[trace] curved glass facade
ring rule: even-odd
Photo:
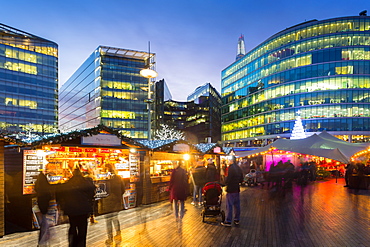
[[[284,30],[274,35],[222,71],[222,138],[223,142],[233,142],[284,137],[289,137],[295,122],[296,112],[300,110],[303,123],[307,132],[318,132],[326,130],[335,135],[370,135],[370,16],[356,16],[331,19],[319,21],[314,20],[303,23]]]

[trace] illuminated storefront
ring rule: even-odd
[[[238,60],[222,71],[222,140],[225,144],[247,146],[262,141],[265,145],[268,139],[289,138],[294,125],[296,114],[299,110],[305,128],[308,135],[325,130],[345,140],[356,142],[369,141],[370,133],[370,16],[355,16],[330,19],[321,21],[313,20],[288,28],[272,36]]]
[[[73,169],[79,169],[83,175],[92,179],[97,187],[95,195],[96,203],[96,209],[95,214],[106,214],[108,209],[104,198],[110,195],[111,179],[113,173],[121,176],[125,183],[126,190],[123,196],[123,208],[128,209],[141,204],[142,184],[141,172],[144,165],[143,161],[148,152],[141,144],[130,138],[122,136],[116,131],[103,126],[45,137],[38,141],[34,141],[25,148],[15,150],[12,155],[8,153],[5,157],[6,163],[18,166],[22,165],[22,185],[21,194],[19,194],[20,184],[16,183],[6,189],[9,213],[12,217],[12,222],[28,229],[38,228],[38,217],[39,211],[37,205],[34,188],[38,174],[43,170],[56,192],[58,191],[58,186],[68,181],[72,176]],[[56,206],[56,211],[50,214],[50,218],[54,219],[54,224],[64,223],[66,219]],[[10,175],[9,181],[19,180],[18,174]],[[24,164],[15,164],[19,160]],[[16,155],[22,158],[15,158]],[[23,213],[16,213],[18,211]]]
[[[58,45],[53,42],[0,23],[0,128],[9,132],[32,131],[40,134],[53,133],[57,126],[58,73]]]
[[[149,53],[110,47],[99,46],[90,56],[62,86],[60,90],[59,99],[59,128],[63,131],[79,129],[91,128],[100,124],[119,130],[125,136],[137,139],[146,139],[148,135],[148,113],[146,103],[143,101],[148,98],[148,80],[140,75],[140,71],[148,65]],[[150,53],[151,66],[153,69],[155,55]]]

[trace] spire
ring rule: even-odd
[[[242,33],[238,40],[238,47],[236,59],[237,60],[241,58],[246,54],[245,49],[244,35]]]

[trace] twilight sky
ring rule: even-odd
[[[59,85],[63,84],[99,45],[111,46],[120,48],[143,51],[148,51],[148,41],[151,45],[151,52],[156,53],[158,80],[164,78],[168,85],[174,100],[185,101],[187,96],[198,86],[209,82],[220,91],[221,71],[235,61],[238,37],[244,33],[247,52],[274,34],[284,29],[302,22],[314,19],[320,20],[344,16],[357,16],[361,11],[366,10],[370,13],[370,2],[366,0],[305,0],[281,0],[277,1],[267,0],[252,1],[248,0],[103,0],[63,0],[22,0],[12,1],[8,0],[1,3],[2,10],[0,22],[13,27],[56,42],[59,46]]]

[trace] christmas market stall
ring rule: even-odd
[[[148,204],[169,199],[169,184],[171,172],[173,169],[177,167],[180,162],[183,162],[185,169],[189,170],[194,159],[196,159],[201,153],[194,145],[182,140],[145,140],[139,142],[149,149],[145,161],[144,173],[143,204]]]
[[[12,200],[9,202],[18,210],[29,211],[32,216],[32,221],[24,218],[20,220],[25,222],[23,227],[30,229],[29,222],[34,222],[32,224],[32,228],[38,228],[38,209],[34,190],[36,178],[40,172],[44,172],[50,182],[57,192],[57,186],[68,181],[72,176],[73,169],[79,169],[84,176],[89,176],[94,182],[96,186],[95,205],[94,209],[96,214],[104,214],[109,211],[105,202],[105,198],[109,195],[113,173],[121,176],[125,183],[126,189],[123,199],[124,208],[128,209],[141,203],[142,186],[141,171],[142,162],[146,152],[142,145],[133,139],[121,135],[116,131],[101,125],[98,127],[61,134],[46,136],[32,143],[28,150],[22,150],[23,166],[22,193],[24,197],[28,199],[28,202],[22,205],[16,205],[16,201]],[[55,201],[50,214],[54,224],[62,223],[63,219],[62,214],[59,210],[59,208]]]
[[[296,170],[306,169],[307,164],[312,165],[308,169],[316,169],[313,173],[318,175],[319,177],[330,176],[334,177],[343,176],[345,165],[349,163],[353,155],[365,149],[369,146],[369,143],[349,143],[339,139],[331,135],[324,130],[321,134],[314,134],[308,137],[301,139],[279,139],[270,144],[252,151],[242,152],[236,152],[236,156],[252,158],[258,156],[263,158],[263,166],[261,170],[269,171],[273,168],[280,164],[284,164],[288,163],[293,164]]]

